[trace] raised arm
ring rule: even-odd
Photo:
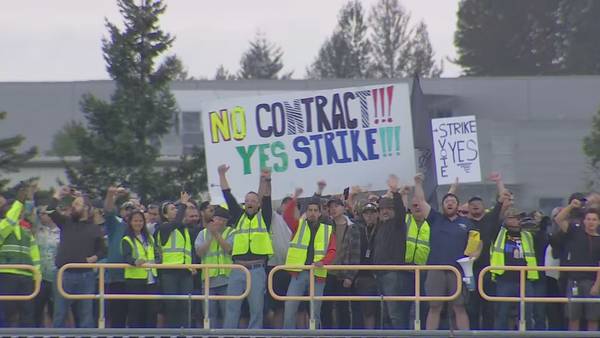
[[[568,217],[572,210],[578,209],[582,207],[582,205],[581,201],[577,199],[573,199],[570,203],[569,205],[564,208],[555,216],[555,220],[556,222],[559,226],[561,231],[566,233],[568,231],[569,227]]]
[[[317,189],[314,195],[317,196],[322,196],[324,190],[327,185],[326,181],[322,179],[317,182]]]
[[[499,195],[500,195],[507,190],[502,179],[502,177],[500,173],[498,172],[492,172],[488,177],[488,179],[496,183],[497,191]]]
[[[58,212],[57,207],[59,202],[65,197],[70,194],[71,189],[67,186],[63,186],[54,193],[53,198],[49,204],[48,208],[47,208],[49,216],[58,227],[62,228],[67,221],[67,217]]]
[[[405,189],[400,187],[400,185],[398,177],[394,175],[390,175],[387,181],[388,188],[388,192],[387,194],[391,195],[393,200],[395,219],[394,221],[397,226],[405,226],[406,210],[400,191]]]
[[[235,198],[231,192],[231,189],[227,179],[226,174],[230,167],[224,164],[218,167],[218,171],[220,180],[220,183],[223,195],[234,222],[236,222],[243,213],[242,209]]]
[[[261,207],[262,211],[263,219],[268,230],[270,230],[272,218],[272,210],[271,187],[271,170],[266,168],[261,170],[260,180],[259,185],[259,195],[261,199]]]
[[[424,176],[422,173],[418,173],[415,177],[414,179],[415,185],[415,199],[421,209],[424,212],[425,218],[429,217],[430,211],[431,211],[431,207],[428,203],[425,198],[425,194],[423,188]]]
[[[459,179],[460,178],[456,177],[454,183],[451,185],[449,191],[448,189],[448,194],[452,194],[457,195],[458,191],[459,183]]]

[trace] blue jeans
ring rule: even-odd
[[[406,281],[400,271],[388,271],[386,272],[377,272],[376,277],[381,294],[385,296],[397,296],[404,295],[409,288],[402,285]],[[387,311],[387,314],[391,322],[392,328],[397,329],[408,329],[410,303],[406,302],[391,301],[385,303]]]
[[[303,296],[308,292],[309,284],[309,270],[304,270],[294,276],[292,275],[286,296]],[[296,316],[300,301],[285,301],[284,314],[284,329],[296,329]],[[321,301],[315,300],[314,303],[314,316],[316,323],[316,327],[319,329],[320,325]],[[315,296],[323,296],[325,285],[325,280],[319,282],[315,281]]]
[[[163,270],[161,277],[161,286],[163,294],[168,295],[187,295],[192,294],[193,285],[192,276],[189,270],[176,269],[178,270]],[[188,322],[192,320],[189,317],[190,311],[190,304],[188,301],[174,300],[168,300],[165,302],[166,306],[166,326],[170,328],[189,328]]]
[[[226,313],[226,300],[209,300],[208,303],[209,310],[210,328],[222,328],[223,324],[223,319]],[[211,287],[209,290],[209,295],[227,295],[227,285],[216,287]]]
[[[495,330],[509,330],[508,324],[511,305],[512,306],[519,303],[498,302],[495,313]],[[502,277],[498,277],[496,284],[496,296],[503,297],[519,297],[519,282],[506,279],[502,279]],[[533,319],[533,303],[526,303],[526,325],[527,329],[532,329]],[[526,280],[526,296],[535,296],[532,282]]]
[[[250,313],[249,329],[261,329],[263,325],[263,314],[264,298],[266,287],[266,277],[265,266],[250,268],[251,284],[251,289],[248,298],[247,297]],[[239,325],[239,321],[241,310],[242,300],[229,300],[226,305],[226,309],[225,320],[223,326],[225,328],[237,329]],[[232,269],[229,279],[227,291],[227,295],[240,295],[244,292],[246,285],[246,276],[244,272],[236,269]]]
[[[79,272],[74,272],[66,270],[63,275],[63,288],[67,294],[95,294],[95,275],[93,271]],[[75,316],[78,320],[78,327],[83,328],[95,328],[93,316],[93,300],[75,300]],[[58,328],[64,327],[71,304],[73,300],[62,297],[57,291],[55,295],[54,310],[53,327]]]

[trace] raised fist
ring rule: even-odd
[[[392,174],[392,175],[389,176],[387,180],[387,184],[390,191],[394,192],[398,191],[399,187],[399,180],[397,176]]]
[[[317,183],[317,184],[320,189],[324,189],[327,185],[326,181],[322,179],[323,180],[319,180]]]
[[[267,168],[263,168],[262,170],[261,168],[261,174],[260,174],[262,179],[270,179],[271,177],[271,169]]]
[[[423,183],[425,178],[423,173],[417,173],[414,178],[415,183],[421,184]]]
[[[297,198],[302,195],[303,191],[303,188],[299,187],[297,187],[294,192],[293,198]]]
[[[223,164],[218,167],[218,173],[222,175],[223,175],[229,170],[229,166],[225,164]]]
[[[498,172],[492,172],[488,177],[488,179],[492,181],[497,183],[498,182],[502,180],[502,177],[500,173]]]

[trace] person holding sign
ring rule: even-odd
[[[270,233],[272,214],[271,187],[271,172],[267,168],[261,171],[259,187],[259,193],[251,191],[246,194],[245,199],[244,209],[238,204],[232,193],[226,176],[229,166],[225,165],[219,165],[218,170],[222,192],[227,204],[234,226],[232,253],[233,262],[244,266],[250,270],[252,285],[248,299],[250,315],[249,329],[260,329],[263,325],[263,316],[264,296],[266,288],[266,273],[265,268],[268,257],[273,254],[273,250]],[[246,287],[246,276],[242,271],[235,269],[230,272],[227,295],[241,295]],[[231,301],[227,302],[224,328],[238,328],[242,302],[243,301]]]
[[[430,245],[431,249],[428,260],[429,265],[449,265],[458,266],[456,260],[463,257],[469,238],[470,231],[475,230],[470,220],[458,215],[459,198],[452,193],[446,194],[442,200],[443,209],[442,213],[435,210],[426,202],[423,188],[424,174],[416,174],[415,179],[415,201],[423,211],[431,228]],[[425,285],[426,295],[431,296],[449,296],[455,292],[456,284],[453,272],[448,271],[428,271]],[[451,303],[455,315],[457,330],[469,330],[469,319],[465,307],[466,294],[464,287],[462,295]],[[427,330],[437,330],[439,326],[440,315],[443,302],[430,302],[426,325]],[[470,257],[479,257],[480,249],[469,253]]]

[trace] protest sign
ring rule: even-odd
[[[481,182],[481,175],[477,134],[477,129],[475,116],[463,116],[459,117],[432,119],[432,127],[437,175],[438,185],[453,184],[457,176],[460,183],[477,182]]]
[[[308,194],[321,178],[327,181],[326,195],[340,193],[349,185],[359,185],[369,189],[385,189],[387,176],[395,173],[404,183],[410,183],[415,172],[414,155],[408,83],[363,87],[355,87],[320,91],[288,92],[274,95],[231,98],[205,102],[195,101],[188,92],[182,99],[186,110],[197,108],[200,112],[204,135],[209,191],[212,201],[222,200],[217,169],[221,163],[231,166],[227,176],[235,196],[240,199],[249,191],[257,191],[261,168],[270,168],[272,172],[272,197],[278,199],[287,196],[297,187],[303,187]]]

